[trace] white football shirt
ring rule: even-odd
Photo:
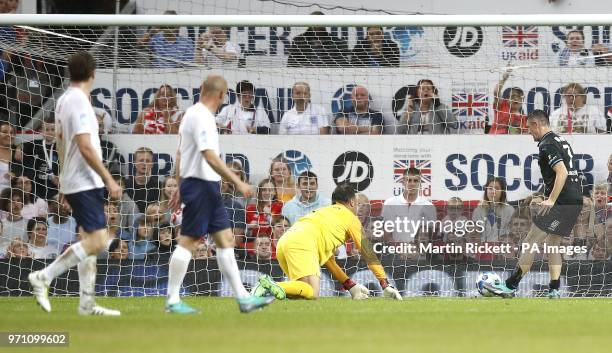
[[[88,134],[91,143],[99,159],[102,160],[102,154],[98,132],[98,122],[93,108],[87,95],[81,90],[75,87],[70,87],[58,100],[55,111],[57,136],[59,136],[58,142],[63,149],[63,164],[60,173],[60,191],[65,194],[70,194],[105,187],[101,177],[89,166],[79,150],[74,137],[83,134]]]
[[[181,178],[187,178],[191,177],[209,181],[220,181],[221,177],[216,173],[203,157],[201,152],[207,150],[212,150],[219,156],[219,138],[214,115],[200,101],[186,110],[179,129],[179,135],[180,139],[179,146],[181,159],[180,162],[180,174]]]
[[[315,135],[320,134],[320,128],[329,127],[329,119],[328,115],[323,107],[319,105],[308,104],[304,112],[298,113],[295,106],[283,114],[282,119],[280,123],[279,134],[284,135]]]

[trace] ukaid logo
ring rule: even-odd
[[[511,61],[516,61],[537,60],[539,56],[538,49],[538,43],[539,35],[537,26],[502,26],[501,40],[502,38],[503,49],[501,54],[502,60]]]
[[[460,88],[462,89],[453,90],[452,103],[453,114],[456,116],[459,123],[459,133],[464,134],[483,134],[484,132],[489,107],[488,96],[485,89],[473,88]]]
[[[421,177],[421,187],[422,195],[430,198],[432,190],[432,164],[431,159],[401,159],[399,160],[394,160],[393,164],[394,184],[394,195],[397,196],[401,194],[404,190],[404,174],[408,168],[415,168],[419,170]]]

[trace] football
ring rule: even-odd
[[[482,272],[478,277],[476,284],[477,289],[480,294],[485,297],[490,297],[495,296],[484,287],[484,283],[494,284],[498,284],[502,281],[499,275],[493,272]]]

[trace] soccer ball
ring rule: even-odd
[[[483,287],[485,283],[492,284],[500,284],[502,281],[499,275],[493,272],[484,272],[479,275],[476,284],[477,289],[480,294],[485,297],[491,297],[495,295]]]

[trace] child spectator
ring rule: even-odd
[[[494,120],[488,133],[491,134],[520,134],[527,133],[526,117],[522,112],[522,108],[524,95],[523,90],[517,87],[510,88],[509,97],[507,98],[502,97],[503,86],[511,74],[512,70],[508,68],[504,73],[501,79],[495,87],[494,92],[493,106],[494,116]]]
[[[216,122],[222,134],[269,134],[270,130],[270,121],[267,114],[263,108],[259,107],[255,107],[254,103],[255,97],[255,86],[250,82],[245,80],[239,82],[236,87],[236,101],[235,103],[224,106],[216,117]]]
[[[273,217],[281,214],[283,203],[277,200],[274,184],[271,179],[263,179],[258,185],[256,193],[256,203],[247,206],[246,211],[247,235],[252,239],[259,236],[270,236],[272,232],[271,223]]]
[[[58,256],[58,249],[47,243],[47,229],[48,231],[47,220],[43,217],[37,217],[29,220],[27,224],[27,231],[29,252],[34,259],[52,259]]]
[[[31,254],[29,253],[29,249],[28,244],[24,242],[19,238],[15,238],[9,244],[5,254],[4,253],[4,258],[9,259],[17,259],[32,258]]]

